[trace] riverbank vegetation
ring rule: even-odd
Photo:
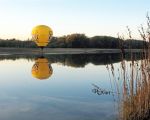
[[[144,41],[138,40],[131,39],[133,40],[125,40],[118,38],[116,38],[108,36],[98,36],[90,37],[90,38],[83,34],[70,34],[72,35],[68,35],[60,37],[53,37],[50,41],[47,47],[48,48],[105,48],[120,49],[120,47],[122,47],[121,49],[128,49],[129,47],[129,46],[134,49],[142,49],[144,44],[148,44]],[[0,39],[0,47],[7,47],[24,48],[37,48],[36,44],[31,40],[27,40],[23,41],[14,39],[10,39],[4,40],[5,39]]]
[[[140,58],[143,58],[140,60],[136,59],[133,55],[134,54],[130,54],[130,60],[132,61],[126,61],[123,56],[123,52],[122,54],[122,58],[120,63],[120,67],[116,70],[112,63],[111,65],[107,67],[110,73],[111,71],[112,75],[111,80],[115,84],[115,88],[114,88],[117,93],[121,93],[123,94],[118,94],[117,98],[118,102],[119,118],[121,120],[149,120],[150,118],[150,19],[148,15],[147,18],[147,28],[144,28],[142,25],[140,30],[139,28],[139,32],[144,42],[145,40],[147,44],[143,44],[143,53]],[[128,29],[129,34],[129,38],[132,39],[132,37],[130,29]],[[115,71],[116,71],[118,72],[116,74]]]

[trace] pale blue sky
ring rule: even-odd
[[[0,38],[11,38],[26,39],[31,37],[31,31],[33,27],[39,24],[45,24],[51,27],[54,32],[54,36],[58,36],[65,35],[73,33],[84,33],[88,36],[105,35],[117,37],[118,32],[126,34],[126,26],[128,25],[134,33],[134,37],[138,38],[139,36],[137,32],[136,33],[137,29],[140,24],[145,24],[146,20],[145,16],[148,11],[150,12],[150,0],[0,0]]]

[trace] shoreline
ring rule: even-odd
[[[91,48],[44,48],[43,53],[44,54],[110,54],[121,53],[121,50],[119,49],[107,49]],[[37,55],[41,53],[41,49],[39,48],[0,48],[0,55],[14,55],[12,54],[17,55]],[[138,53],[143,51],[143,49],[132,49],[133,54],[134,53]],[[125,53],[129,53],[131,52],[130,49],[125,49]]]

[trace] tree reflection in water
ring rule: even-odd
[[[63,65],[74,67],[84,67],[88,64],[91,63],[95,65],[105,65],[115,63],[121,62],[122,59],[120,54],[115,54],[116,53],[112,54],[51,54],[49,55],[45,54],[44,57],[48,59],[49,63],[53,64],[54,63],[61,63]],[[39,55],[0,55],[0,60],[10,59],[13,60],[22,59],[26,59],[34,61],[34,60],[36,60],[34,59],[39,57]],[[138,54],[134,54],[134,56],[137,60],[140,59],[141,59],[141,53],[136,53]],[[128,54],[126,54],[124,58],[124,59],[128,61],[131,60],[130,55]]]

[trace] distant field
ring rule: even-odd
[[[93,53],[97,54],[112,53],[119,53],[122,51],[119,49],[97,49],[85,48],[79,49],[81,48],[77,49],[79,48],[45,48],[43,51],[44,54],[95,54]],[[29,55],[33,54],[35,55],[40,53],[41,51],[41,49],[40,48],[36,49],[38,48],[0,48],[0,55],[7,55],[12,54],[10,55],[15,54],[13,55],[20,54],[31,54]],[[132,49],[132,52],[142,52],[142,49]],[[130,50],[125,50],[125,52],[130,52]]]

